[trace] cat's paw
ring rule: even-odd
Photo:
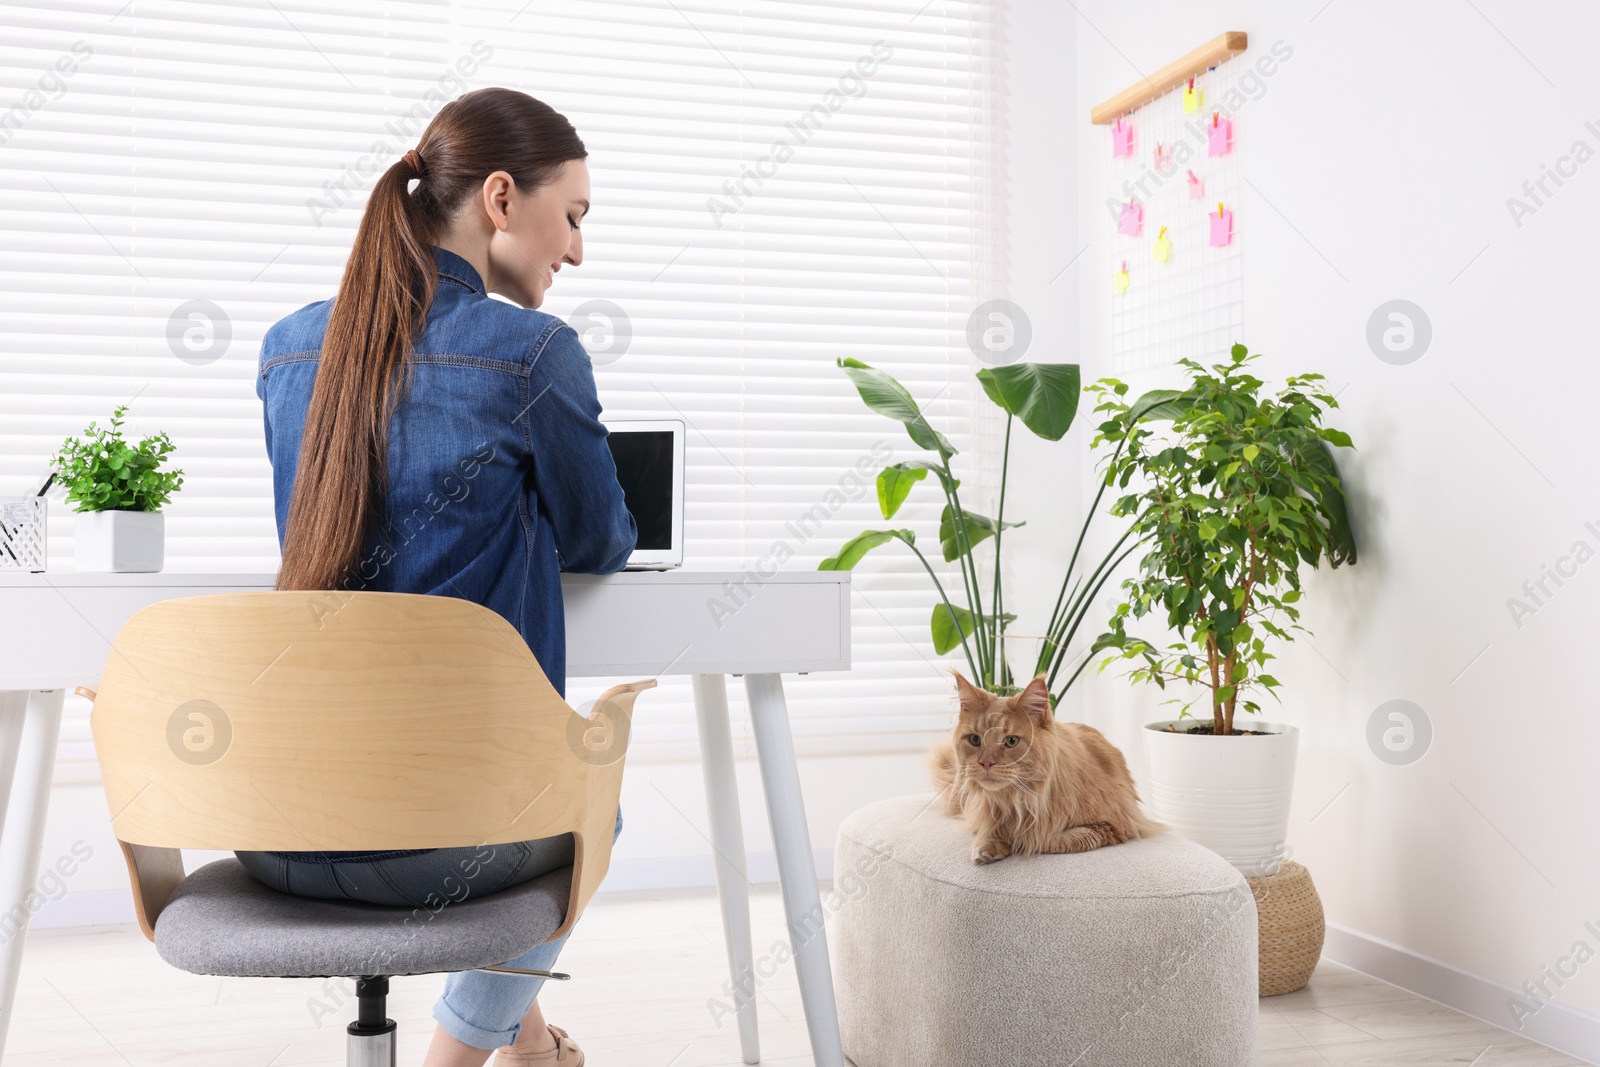
[[[992,863],[1009,856],[1011,852],[1009,845],[996,839],[977,843],[973,848],[972,857],[974,863],[980,865]]]

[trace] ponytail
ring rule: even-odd
[[[345,589],[365,580],[357,574],[367,542],[386,531],[387,429],[407,386],[407,356],[425,324],[437,284],[437,267],[431,247],[493,171],[507,171],[521,191],[531,193],[554,176],[567,161],[588,156],[571,123],[547,105],[513,89],[493,88],[473,91],[444,106],[424,132],[419,144],[379,177],[370,195],[330,314],[305,424],[283,540],[282,562],[275,587],[281,590]]]

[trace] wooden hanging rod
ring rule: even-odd
[[[1090,111],[1092,124],[1103,125],[1168,92],[1246,49],[1247,33],[1229,30],[1157,72],[1099,104]]]

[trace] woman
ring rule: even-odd
[[[638,531],[619,487],[588,357],[572,327],[536,309],[561,266],[582,263],[581,219],[590,207],[586,149],[567,119],[526,94],[496,87],[470,92],[441,108],[415,147],[376,180],[335,300],[311,304],[273,325],[263,341],[257,391],[262,400],[282,557],[278,589],[361,589],[438,594],[470,599],[495,610],[518,628],[557,691],[565,695],[565,640],[559,570],[599,574],[620,570],[635,546]],[[506,845],[361,853],[236,853],[254,876],[282,892],[410,906],[495,892],[573,862],[572,835]],[[438,1024],[424,1067],[479,1066],[498,1048],[497,1063],[579,1066],[584,1055],[561,1028],[546,1025],[536,999],[542,979],[480,972],[451,974],[433,1012]],[[549,970],[564,938],[505,963],[514,968]]]

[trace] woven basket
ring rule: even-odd
[[[1278,874],[1267,877],[1247,879],[1257,903],[1259,944],[1259,995],[1264,997],[1297,991],[1306,985],[1320,957],[1325,935],[1324,911],[1310,875],[1302,865],[1289,861]]]

